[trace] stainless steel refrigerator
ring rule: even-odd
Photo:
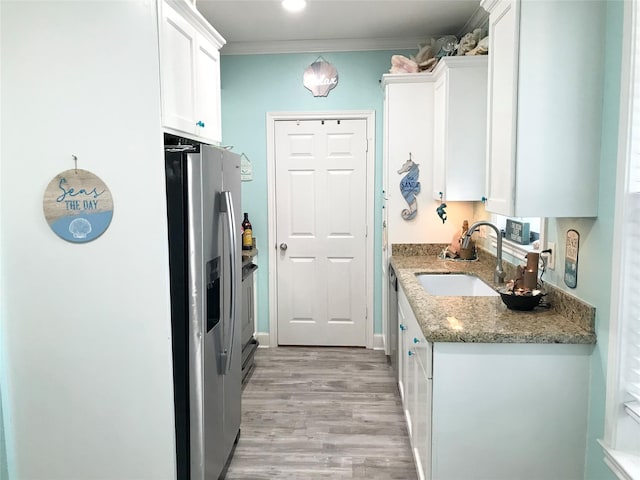
[[[207,145],[200,145],[166,135],[165,156],[169,237],[170,279],[177,471],[177,479],[216,480],[223,473],[239,434],[241,409],[241,333],[240,329],[241,261],[240,225],[238,221],[240,209],[240,157],[236,154]]]

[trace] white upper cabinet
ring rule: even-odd
[[[486,129],[487,117],[487,75],[488,58],[484,56],[457,56],[442,58],[434,71],[435,81],[434,91],[433,190],[434,199],[439,200],[442,196],[444,201],[478,201],[484,196],[485,186]]]
[[[162,109],[163,125],[169,132],[202,140],[208,143],[221,143],[220,87],[220,79],[219,50],[225,41],[192,6],[183,1],[174,0],[162,2],[160,32]]]
[[[589,217],[597,216],[598,188],[602,118],[605,2],[597,1],[582,2],[521,0],[482,0],[481,5],[489,14],[489,61],[486,206],[488,211],[508,216]]]
[[[217,46],[208,41],[203,35],[199,34],[196,52],[196,93],[197,103],[196,116],[197,120],[196,125],[199,130],[199,135],[219,143],[221,139],[220,68],[220,55]]]

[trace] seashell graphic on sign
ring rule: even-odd
[[[59,237],[70,242],[81,243],[92,241],[101,235],[109,227],[113,214],[113,201],[110,191],[101,179],[89,171],[78,169],[70,169],[59,174],[51,180],[45,191],[43,201],[43,212],[50,227]]]
[[[338,71],[333,65],[323,60],[313,62],[307,69],[305,69],[303,77],[303,83],[305,87],[313,93],[314,97],[323,96],[321,97],[326,97],[331,89],[335,88],[338,82]]]
[[[85,239],[92,230],[90,222],[84,218],[77,218],[72,221],[69,225],[69,230],[74,238],[81,239]]]

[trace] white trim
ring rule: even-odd
[[[383,89],[388,85],[393,84],[398,84],[409,83],[413,84],[421,82],[427,83],[431,82],[435,82],[435,76],[433,72],[422,72],[418,73],[388,73],[382,75],[381,85]]]
[[[624,8],[621,65],[620,105],[615,201],[609,324],[609,334],[604,438],[600,441],[605,457],[603,462],[622,480],[640,480],[640,455],[638,455],[638,428],[629,428],[629,423],[634,423],[633,417],[626,414],[622,406],[625,396],[621,375],[623,324],[621,317],[623,301],[623,273],[625,268],[624,247],[624,239],[627,232],[626,209],[628,191],[627,184],[629,176],[629,159],[631,155],[632,135],[632,112],[634,99],[640,92],[634,92],[634,86],[638,81],[634,73],[639,52],[635,51],[636,37],[640,32],[634,31],[637,24],[636,16],[639,12],[635,2],[625,2]]]
[[[221,51],[221,55],[242,55],[265,54],[345,52],[363,51],[408,50],[417,51],[419,45],[423,45],[429,39],[429,35],[420,36],[382,38],[358,38],[299,40],[262,41],[228,42]],[[488,22],[488,13],[482,8],[478,7],[456,36],[460,37],[478,27],[485,29]]]
[[[525,245],[521,245],[513,242],[504,238],[503,237],[502,248],[503,254],[507,253],[507,254],[511,255],[516,258],[521,259],[529,252],[534,252],[539,250],[533,247],[533,244]],[[489,234],[491,241],[491,245],[495,250],[497,247],[497,240],[495,232],[491,231]],[[542,245],[542,242],[539,243]]]
[[[217,48],[219,49],[226,44],[226,40],[222,36],[208,21],[196,8],[194,4],[189,3],[183,0],[163,0],[169,5],[178,12],[194,27],[203,35],[216,45]],[[161,11],[162,2],[157,2]],[[162,19],[162,13],[160,13],[158,18]]]
[[[410,37],[406,38],[386,38],[352,39],[310,40],[255,42],[229,42],[221,50],[221,55],[242,55],[265,54],[346,52],[361,51],[400,50],[408,50],[417,51],[418,45],[424,43],[427,37]]]
[[[469,32],[471,32],[477,28],[481,28],[485,34],[488,27],[489,17],[489,13],[486,9],[481,6],[478,6],[477,10],[473,13],[462,29],[460,29],[457,36],[460,38]]]
[[[269,331],[270,339],[269,346],[277,347],[277,268],[276,255],[271,251],[276,249],[276,226],[274,221],[276,209],[275,186],[275,122],[279,120],[320,120],[328,118],[339,120],[354,119],[367,120],[367,138],[368,146],[366,156],[366,247],[365,257],[367,310],[365,346],[370,349],[374,347],[374,320],[373,316],[374,308],[373,294],[374,290],[374,208],[375,152],[375,110],[358,110],[356,111],[294,112],[267,112],[266,117],[267,139],[267,173],[268,207],[268,245],[269,283]]]
[[[271,346],[270,339],[270,334],[268,333],[260,332],[256,332],[255,336],[256,338],[259,343],[259,348],[266,348]]]
[[[640,458],[626,453],[610,449],[601,441],[599,441],[603,449],[605,455],[604,460],[605,464],[611,469],[618,479],[623,480],[636,480],[640,478]]]
[[[374,334],[373,341],[373,349],[376,350],[382,350],[386,352],[386,348],[385,335],[383,334]]]
[[[603,443],[605,450],[616,446],[617,428],[620,402],[619,379],[620,346],[621,326],[619,320],[621,296],[622,235],[621,227],[624,217],[623,213],[624,199],[625,183],[627,158],[630,146],[631,105],[632,93],[631,85],[632,59],[632,31],[632,7],[631,2],[625,2],[624,10],[623,27],[620,102],[620,113],[618,143],[618,150],[614,220],[612,262],[612,272],[609,323],[609,333],[605,419],[605,427]]]
[[[480,3],[480,7],[489,13],[491,13],[494,8],[499,4],[500,0],[482,0]]]

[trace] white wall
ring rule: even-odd
[[[1,390],[10,478],[18,480],[45,479],[174,479],[175,467],[167,245],[155,8],[155,1],[99,2],[1,2],[1,72],[0,255],[2,259],[0,292]],[[42,200],[45,187],[56,174],[73,167],[72,153],[79,157],[78,167],[97,173],[110,189],[114,199],[114,215],[109,230],[88,244],[70,244],[55,236],[43,217]]]

